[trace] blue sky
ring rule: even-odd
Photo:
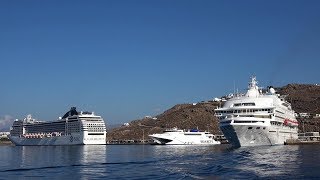
[[[0,1],[0,61],[1,65],[0,76],[1,85],[0,92],[0,121],[4,121],[5,117],[22,118],[30,112],[36,118],[44,120],[53,120],[62,115],[72,106],[77,106],[79,110],[90,110],[102,115],[109,124],[123,123],[149,115],[156,115],[179,103],[189,103],[212,99],[232,92],[235,84],[241,91],[245,89],[250,76],[255,74],[261,86],[273,85],[282,86],[291,83],[319,83],[320,71],[320,1],[210,1],[166,0],[154,1],[11,1]]]

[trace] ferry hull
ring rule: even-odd
[[[225,126],[220,126],[220,128],[227,139],[229,143],[233,144],[232,145],[237,147],[242,146],[249,146],[280,145],[284,145],[285,141],[288,139],[293,139],[297,138],[297,133],[293,131],[286,131],[269,126],[251,125],[223,125]]]
[[[169,138],[169,137],[161,135],[162,134],[157,134],[153,135],[150,135],[150,136],[154,141],[155,143],[165,145],[213,145],[220,144],[220,142],[212,139],[198,139],[194,138],[184,139],[176,137]]]

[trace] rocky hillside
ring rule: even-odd
[[[213,102],[207,102],[209,103],[187,104],[181,104],[177,105],[161,114],[153,118],[145,118],[140,120],[136,120],[129,123],[129,126],[123,126],[119,128],[116,128],[110,131],[107,136],[108,141],[115,140],[120,140],[131,139],[136,140],[147,139],[149,134],[158,133],[162,131],[167,128],[178,127],[184,129],[193,129],[206,130],[214,133],[215,134],[221,134],[218,126],[218,122],[214,114],[214,109],[220,104]]]
[[[287,98],[288,101],[291,102],[293,108],[296,112],[300,113],[303,112],[316,114],[314,113],[320,113],[320,86],[318,85],[295,84],[289,84],[278,90],[278,93],[285,95],[288,95]]]
[[[320,118],[311,118],[316,114],[320,114],[320,86],[318,85],[296,84],[289,84],[279,89],[278,88],[278,93],[285,95],[288,95],[286,99],[292,104],[292,108],[298,113],[310,113],[312,117],[308,118],[298,118],[299,124],[299,131],[302,132],[320,131]]]
[[[175,106],[154,118],[145,118],[140,120],[136,120],[129,123],[129,126],[124,126],[110,130],[108,133],[107,138],[108,141],[117,140],[137,140],[148,139],[148,134],[158,133],[167,128],[178,127],[184,129],[192,129],[197,128],[200,130],[206,130],[211,132],[214,134],[221,134],[218,125],[218,121],[214,114],[214,109],[221,105],[217,102],[204,102],[206,103],[190,104],[180,104]],[[306,112],[304,113],[320,114],[320,86],[314,85],[290,84],[281,88],[277,88],[278,93],[282,95],[288,95],[287,100],[291,102],[294,110],[299,113]],[[307,118],[299,118],[299,131],[320,131],[320,119]]]

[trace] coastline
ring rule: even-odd
[[[320,141],[310,141],[312,140],[306,141],[308,140],[302,141],[298,139],[289,139],[283,144],[286,145],[319,145],[320,143]]]

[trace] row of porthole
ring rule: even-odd
[[[99,124],[95,125],[91,125],[87,124],[87,127],[103,127],[103,126]]]
[[[253,127],[248,127],[248,129],[253,129]],[[260,127],[256,127],[256,129],[260,129]],[[263,127],[264,131],[266,128],[267,127]]]
[[[101,123],[87,123],[87,125],[98,126],[104,125]]]
[[[105,129],[102,127],[89,127],[89,129]]]

